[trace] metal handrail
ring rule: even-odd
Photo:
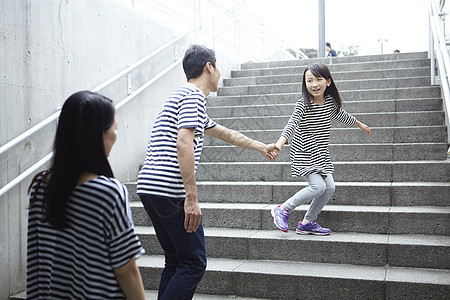
[[[109,79],[92,90],[93,91],[99,91],[108,86],[112,83],[126,75],[159,53],[177,42],[189,34],[212,20],[211,19],[193,27],[188,31],[160,47],[151,53],[125,69]],[[58,111],[9,142],[0,148],[0,154],[2,154],[44,127],[55,120],[59,117],[60,111]],[[53,152],[51,152],[0,189],[0,197],[41,167],[53,157]],[[182,58],[180,58],[166,68],[148,81],[121,101],[115,105],[116,109],[117,110],[141,93],[147,88],[176,66],[181,63]]]
[[[97,92],[108,86],[112,83],[124,76],[138,67],[159,53],[177,42],[192,32],[196,30],[210,21],[210,20],[195,26],[188,31],[174,39],[165,44],[125,69],[93,89],[91,90]],[[0,148],[0,155],[10,149],[47,125],[57,119],[60,113],[59,110],[53,114],[34,126],[12,140],[1,147]]]
[[[449,113],[450,107],[450,85],[449,81],[450,63],[450,59],[440,21],[439,12],[436,0],[430,0],[429,12],[430,32],[431,33],[430,40],[430,54],[432,62],[431,75],[431,83],[435,85],[434,50],[436,50],[436,54],[438,71],[443,97],[443,107],[445,112],[447,128],[449,124],[450,117]]]

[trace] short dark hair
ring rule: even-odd
[[[215,69],[216,65],[215,51],[206,47],[202,45],[193,44],[189,46],[185,53],[183,60],[183,67],[187,80],[199,77],[202,73],[206,63],[210,62]]]
[[[70,96],[65,102],[62,108],[55,136],[54,147],[54,156],[49,170],[42,172],[35,176],[30,187],[36,182],[38,178],[42,178],[42,182],[37,182],[38,189],[44,179],[48,183],[45,193],[43,212],[47,221],[59,228],[66,227],[65,209],[70,195],[82,173],[86,171],[113,178],[113,173],[105,153],[103,136],[114,123],[115,109],[111,99],[97,93],[88,91],[80,91]]]
[[[329,69],[327,65],[322,63],[314,63],[306,67],[303,73],[302,86],[302,97],[306,107],[310,110],[312,108],[311,101],[312,95],[308,91],[306,85],[306,80],[305,75],[308,70],[317,78],[321,77],[327,80],[331,78],[331,84],[326,89],[324,95],[329,95],[333,98],[335,102],[338,107],[338,111],[342,106],[342,100],[332,77]]]
[[[327,42],[326,45],[326,46],[331,47],[331,44]]]

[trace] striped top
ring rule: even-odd
[[[293,135],[290,152],[291,168],[292,176],[296,177],[301,176],[306,176],[312,174],[319,174],[323,175],[334,172],[334,168],[330,156],[328,148],[331,130],[331,119],[335,119],[349,126],[353,126],[357,120],[343,109],[338,109],[337,105],[332,97],[327,95],[325,98],[325,104],[318,105],[311,101],[312,109],[307,109],[302,97],[298,100],[293,113],[283,131],[282,134],[287,140]]]
[[[146,158],[143,167],[139,173],[137,185],[137,194],[143,194],[174,198],[185,198],[185,191],[179,167],[176,143],[179,130],[183,128],[195,128],[195,137],[193,142],[193,146],[195,150],[195,171],[197,168],[203,147],[204,131],[218,125],[208,117],[206,110],[206,97],[202,91],[192,84],[188,83],[177,90],[169,97],[161,111],[157,117],[152,129],[151,138],[148,145]]]
[[[110,178],[102,176],[75,187],[71,194],[67,204],[66,213],[68,228],[64,229],[57,229],[47,222],[42,222],[42,211],[44,190],[46,186],[45,182],[38,186],[38,182],[33,184],[31,192],[32,201],[30,205],[28,221],[27,272],[27,299],[126,299],[112,270],[123,266],[133,258],[137,258],[142,255],[144,251],[129,219],[126,199],[127,191],[125,186]]]

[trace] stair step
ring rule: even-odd
[[[338,205],[410,206],[427,206],[431,205],[444,206],[448,205],[448,196],[450,193],[450,182],[335,182],[336,190],[329,204]],[[197,184],[199,201],[203,202],[224,203],[258,203],[275,204],[286,200],[308,184],[304,181],[286,182],[276,181],[198,181]],[[131,201],[141,201],[136,194],[136,183],[128,183],[127,187],[130,193],[130,197]]]
[[[448,147],[447,143],[402,143],[394,144],[376,143],[365,144],[330,144],[329,147],[332,161],[394,161],[427,160],[445,160],[447,156],[447,151]],[[262,162],[267,160],[261,154],[250,150],[228,145],[229,146],[204,146],[201,161],[206,162]],[[289,162],[289,151],[290,145],[284,147],[276,161]],[[276,142],[276,139],[268,142]]]
[[[265,68],[271,66],[300,65],[308,65],[312,63],[322,62],[323,63],[333,65],[331,64],[343,63],[352,64],[350,63],[373,62],[390,62],[391,65],[397,61],[404,60],[419,60],[428,59],[428,52],[416,52],[412,53],[389,54],[371,55],[345,56],[326,58],[313,58],[297,60],[290,60],[263,62],[250,62],[244,63],[240,66],[245,69],[250,68]]]
[[[335,161],[333,163],[335,170],[333,177],[336,182],[441,182],[449,182],[450,166],[450,161],[361,161],[351,162]],[[291,166],[290,162],[273,161],[266,161],[259,162],[200,162],[196,174],[197,181],[264,181],[268,182],[275,181],[306,181],[301,177],[291,177]]]
[[[429,81],[426,84],[430,84],[430,67],[420,67],[418,68],[392,69],[360,71],[333,72],[332,76],[335,81],[372,79],[388,79],[390,78],[396,80],[397,78],[412,77],[428,76]],[[258,85],[282,83],[302,83],[303,70],[297,68],[291,70],[293,71],[297,70],[297,73],[284,73],[279,75],[263,76],[240,77],[227,79],[223,79],[224,86],[228,87],[232,86],[253,85]]]
[[[426,58],[415,58],[409,59],[396,60],[388,59],[380,61],[358,61],[348,62],[348,60],[341,61],[337,60],[333,60],[325,59],[301,60],[278,61],[268,62],[250,63],[241,65],[241,70],[231,72],[232,77],[237,77],[242,75],[246,76],[258,74],[257,76],[268,75],[283,74],[279,69],[284,69],[284,74],[290,74],[290,72],[286,72],[286,69],[293,68],[298,68],[302,74],[305,67],[312,63],[323,63],[327,64],[332,74],[336,72],[351,71],[361,71],[385,69],[398,68],[402,69],[407,68],[415,68],[426,67],[430,68],[430,60]],[[297,70],[295,73],[299,73]]]
[[[350,128],[331,128],[330,144],[341,144],[354,143],[358,144],[381,143],[433,143],[435,142],[446,143],[447,139],[446,126],[442,125],[438,126],[420,126],[398,127],[371,127],[371,134],[368,136],[358,128],[354,127]],[[253,139],[266,143],[273,143],[277,141],[283,131],[283,127],[278,129],[262,130],[242,130],[241,133]],[[204,142],[204,146],[224,146],[228,144],[223,140],[206,136]]]
[[[361,206],[339,205],[326,205],[320,215],[320,224],[331,229],[336,232],[352,232],[386,234],[421,234],[450,236],[450,207],[414,206]],[[200,206],[202,210],[203,223],[205,227],[248,229],[259,229],[268,230],[273,229],[273,218],[270,213],[275,204],[235,203],[207,203],[201,202]],[[131,203],[134,222],[136,226],[149,226],[151,223],[141,203],[136,201]],[[309,205],[301,205],[291,212],[289,227],[293,229],[297,226],[297,222],[302,219]]]
[[[266,300],[262,298],[253,298],[241,297],[234,295],[212,295],[200,294],[196,293],[193,297],[192,299],[195,300]],[[149,300],[153,299],[157,299],[158,294],[158,290],[145,290],[145,298]],[[11,296],[10,295],[9,300],[25,300],[26,298],[26,291]]]
[[[408,99],[386,100],[346,101],[343,108],[350,113],[364,113],[387,112],[403,112],[426,111],[437,111],[442,110],[442,99],[438,98],[428,98],[424,99]],[[296,104],[296,99],[290,103],[267,104],[253,105],[243,105],[229,106],[225,105],[221,106],[208,106],[207,110],[209,117],[214,118],[240,117],[259,116],[288,115],[292,114]]]
[[[394,127],[417,126],[439,126],[445,124],[445,116],[443,111],[427,111],[423,112],[387,112],[365,113],[352,113],[353,116],[370,127]],[[289,120],[291,114],[287,115],[276,115],[260,117],[260,116],[239,117],[219,118],[213,119],[218,123],[233,130],[264,130],[269,129],[284,128]],[[349,127],[349,126],[333,120],[332,127],[337,128]]]
[[[336,85],[340,91],[346,90],[375,89],[385,89],[402,87],[403,88],[409,87],[424,86],[430,85],[430,76],[425,76],[423,77],[414,77],[391,79],[374,79],[354,80],[336,81]],[[218,96],[254,95],[263,94],[286,93],[301,93],[302,80],[300,77],[297,82],[291,83],[283,83],[259,85],[247,85],[239,86],[221,87],[217,93]]]
[[[375,205],[424,206],[429,205],[444,206],[448,205],[448,195],[450,195],[450,182],[397,182],[393,183],[385,182],[335,182],[336,190],[332,198],[329,203],[336,205]],[[199,199],[204,202],[225,203],[278,203],[286,200],[303,188],[307,186],[307,182],[250,182],[212,181],[204,182],[200,181],[197,186]]]
[[[440,98],[440,87],[436,86],[425,86],[427,87],[403,88],[381,89],[349,90],[339,90],[340,95],[344,102],[344,104],[350,101],[377,100],[414,99],[433,98]],[[278,94],[255,95],[224,96],[208,97],[208,106],[220,106],[224,104],[229,106],[238,105],[253,105],[287,103],[295,104],[300,94],[298,93],[276,93]]]
[[[322,299],[416,299],[420,298],[435,299],[444,299],[448,294],[448,286],[450,285],[449,272],[445,270],[362,266],[338,264],[287,261],[290,257],[283,257],[286,261],[251,260],[219,258],[209,258],[205,274],[197,289],[199,293],[219,295],[233,294],[243,297],[254,297],[276,299],[301,299],[305,298]],[[157,288],[164,261],[163,256],[144,255],[136,261],[143,275],[145,289],[153,289]]]
[[[276,229],[271,230],[230,229],[205,227],[206,246],[209,258],[224,258],[262,260],[279,260],[281,252],[285,257],[289,257],[294,261],[382,266],[388,265],[402,267],[445,269],[450,269],[450,261],[443,261],[442,257],[446,257],[446,250],[450,245],[450,237],[442,236],[418,235],[399,235],[335,232],[328,236],[300,235],[296,234],[294,229],[286,233]],[[165,254],[160,246],[153,227],[137,226],[135,229],[148,255],[160,255]],[[427,256],[417,261],[417,256],[427,252]],[[302,254],[298,256],[298,249],[302,249]]]

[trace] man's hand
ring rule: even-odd
[[[185,213],[185,218],[184,227],[188,233],[190,233],[195,232],[198,228],[200,224],[202,215],[200,207],[198,203],[197,197],[196,193],[195,196],[186,196],[184,207]]]
[[[277,158],[279,153],[282,150],[275,144],[269,144],[264,146],[267,146],[261,152],[264,157],[269,160],[272,160]]]

